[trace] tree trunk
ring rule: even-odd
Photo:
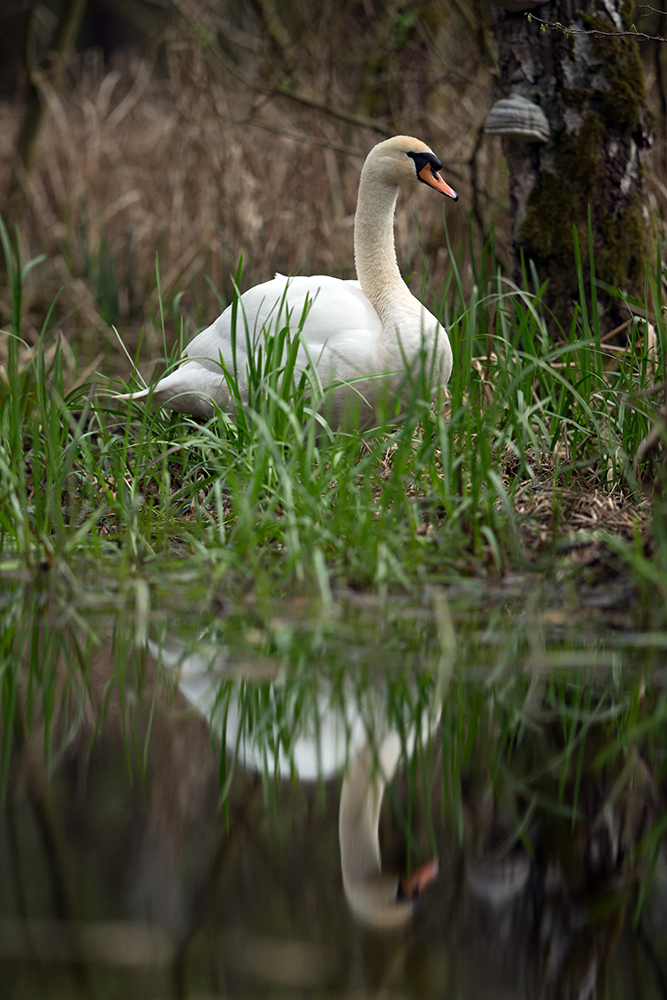
[[[509,168],[511,239],[515,254],[515,279],[521,281],[521,255],[534,261],[541,279],[549,279],[546,301],[562,325],[569,325],[578,291],[572,229],[576,225],[587,282],[590,276],[588,246],[588,213],[590,209],[596,279],[643,302],[644,279],[651,252],[642,157],[652,138],[647,108],[643,69],[636,40],[591,34],[572,34],[542,26],[523,12],[507,10],[501,0],[493,7],[502,97],[526,97],[546,115],[551,135],[546,141],[519,142],[505,132],[501,145]],[[620,32],[630,29],[634,12],[632,0],[553,0],[538,4],[514,4],[514,8],[532,6],[534,15],[583,31]],[[599,291],[599,306],[606,312],[602,324],[607,330],[616,327],[624,314],[623,306],[613,295]]]

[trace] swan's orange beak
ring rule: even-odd
[[[456,201],[458,200],[458,195],[441,177],[433,168],[431,164],[427,163],[418,174],[420,180],[449,197]]]
[[[412,900],[417,899],[428,885],[435,880],[439,871],[439,862],[436,857],[418,869],[409,876],[402,878],[399,887],[399,898],[406,900]]]

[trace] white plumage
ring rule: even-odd
[[[143,400],[151,396],[156,404],[201,417],[214,415],[214,405],[234,409],[222,363],[235,377],[242,400],[247,401],[250,355],[257,356],[267,335],[279,333],[289,322],[291,336],[299,336],[296,375],[310,367],[313,382],[335,389],[327,395],[324,408],[333,426],[341,423],[346,412],[354,413],[355,422],[369,424],[383,395],[399,393],[408,369],[426,365],[431,388],[447,384],[453,359],[447,333],[436,319],[409,291],[401,277],[395,254],[393,220],[400,183],[421,181],[456,200],[456,194],[436,172],[443,165],[424,142],[400,135],[379,144],[370,151],[362,170],[355,221],[355,260],[359,281],[347,281],[323,275],[288,277],[279,275],[246,291],[238,301],[234,339],[232,305],[185,348],[183,364],[151,388],[117,398]]]

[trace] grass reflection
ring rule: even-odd
[[[27,938],[11,952],[18,963],[31,947],[36,960],[50,961],[35,916],[83,923],[77,948],[92,967],[100,962],[85,924],[92,916],[153,922],[168,933],[167,963],[184,993],[230,889],[244,894],[234,856],[274,859],[273,899],[303,891],[300,865],[278,863],[304,794],[310,804],[303,836],[316,836],[301,858],[309,877],[328,887],[318,904],[319,922],[338,914],[337,813],[342,779],[365,746],[373,748],[369,788],[377,777],[388,732],[396,737],[396,769],[380,820],[383,870],[411,870],[435,854],[441,858],[441,876],[424,891],[414,921],[420,939],[459,928],[476,912],[477,934],[485,921],[509,920],[517,935],[532,933],[550,913],[550,937],[521,959],[536,981],[581,983],[594,964],[601,990],[628,910],[661,963],[665,755],[665,694],[662,638],[576,635],[537,619],[505,630],[477,627],[474,613],[451,611],[444,591],[432,591],[422,603],[360,599],[351,594],[328,605],[301,601],[243,602],[212,614],[143,617],[137,601],[132,616],[107,609],[97,617],[17,585],[3,592],[2,664],[5,884],[1,911],[4,920],[27,920]],[[138,818],[164,879],[196,829],[208,829],[198,861],[187,847],[183,894],[157,905],[162,892],[147,874],[151,909],[109,912],[103,895],[92,908],[82,885],[68,810],[88,800],[86,775],[100,766],[99,746],[123,766],[110,785]],[[285,933],[283,917],[267,925],[253,915],[263,893],[237,900],[248,933]],[[301,917],[290,919],[293,933],[312,943]],[[5,941],[17,941],[15,924],[6,925]],[[63,946],[74,970],[81,960]],[[43,879],[37,894],[31,868]]]

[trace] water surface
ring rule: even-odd
[[[0,822],[0,981],[7,998],[394,995],[426,997],[663,997],[667,981],[667,867],[663,858],[665,737],[664,636],[632,629],[623,588],[573,603],[530,599],[531,580],[515,577],[492,590],[469,585],[425,591],[420,601],[339,593],[330,602],[221,596],[194,585],[166,595],[135,581],[120,591],[90,589],[73,597],[7,580],[0,595],[2,626],[3,807]],[[379,828],[383,872],[405,877],[437,856],[441,867],[397,926],[387,930],[385,913],[359,919],[342,860],[339,827],[341,796],[366,753],[370,788],[387,747],[396,752],[396,770],[385,790]]]

